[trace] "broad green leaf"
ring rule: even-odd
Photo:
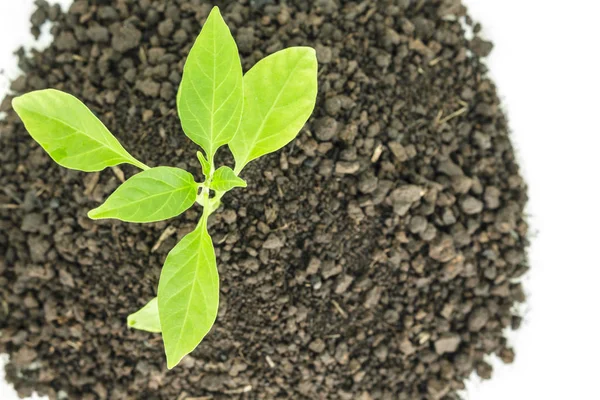
[[[215,171],[211,184],[211,190],[226,192],[230,190],[235,187],[246,187],[247,185],[245,181],[237,176],[232,169],[226,166],[222,166]]]
[[[12,106],[24,123],[26,128],[35,141],[39,143],[55,162],[64,167],[87,172],[99,171],[105,168],[123,163],[128,163],[143,169],[149,168],[131,156],[97,117],[80,101],[72,95],[53,89],[47,89],[28,93],[13,99]]]
[[[157,167],[140,172],[129,179],[116,189],[102,205],[87,214],[92,219],[99,219],[110,218],[130,222],[152,222],[164,220],[181,214],[195,203],[198,190],[198,185],[191,174],[179,168],[167,167]]]
[[[140,330],[157,333],[161,333],[161,328],[158,311],[158,302],[156,297],[151,300],[143,307],[135,313],[131,314],[127,317],[127,323],[129,327]]]
[[[208,161],[204,156],[201,151],[197,151],[197,157],[201,165],[203,175],[206,177],[210,176],[211,171],[211,167],[209,162]]]
[[[235,42],[217,7],[214,7],[211,12],[187,58],[184,68],[182,80],[178,94],[178,111],[185,134],[204,149],[210,161],[219,147],[228,143],[238,130],[243,106],[242,69],[237,47]]]
[[[317,94],[317,61],[314,49],[306,47],[292,47],[277,52],[259,61],[244,77],[244,105],[242,123],[237,134],[229,144],[236,162],[235,170],[238,174],[247,163],[261,156],[278,150],[293,140],[310,116],[314,108]]]
[[[168,367],[170,369],[176,366],[184,356],[194,350],[210,330],[217,316],[219,299],[219,280],[213,244],[207,230],[206,216],[204,216],[196,229],[184,237],[171,251],[167,257],[161,273],[158,289],[158,306]]]

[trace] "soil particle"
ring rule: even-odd
[[[316,274],[319,270],[321,265],[321,261],[317,258],[313,257],[310,261],[306,270],[307,275],[312,275]]]
[[[237,220],[237,215],[234,210],[228,209],[229,210],[224,210],[221,216],[226,223],[230,225],[235,223]]]
[[[476,198],[472,196],[468,196],[462,200],[460,204],[462,209],[466,214],[471,215],[480,213],[483,209],[483,203],[479,200]]]
[[[435,350],[437,354],[453,353],[457,350],[459,345],[461,341],[460,335],[456,334],[445,334],[435,342]]]
[[[425,217],[418,215],[414,215],[416,216],[411,217],[410,221],[409,226],[410,231],[415,234],[421,233],[425,231],[427,227],[427,220]]]
[[[368,309],[373,308],[378,304],[381,298],[383,291],[383,287],[377,286],[376,286],[368,292],[363,303],[364,307]]]
[[[94,42],[99,43],[105,43],[109,42],[110,38],[110,33],[108,29],[104,27],[100,26],[92,26],[94,27],[90,27],[87,31],[87,34],[88,38]]]
[[[329,141],[334,138],[337,132],[338,126],[337,122],[334,118],[330,117],[323,117],[315,122],[315,134],[318,139],[324,141]]]
[[[324,279],[328,279],[339,274],[343,271],[343,268],[339,265],[332,261],[327,261],[322,264],[321,269],[321,274]]]
[[[283,247],[284,243],[280,237],[275,234],[271,233],[265,241],[262,246],[264,249],[273,250],[279,249]]]
[[[37,358],[37,353],[32,348],[26,347],[22,347],[19,351],[14,354],[11,360],[16,367],[25,367]]]
[[[456,255],[456,251],[454,243],[452,236],[448,235],[442,235],[435,239],[429,246],[429,256],[433,259],[442,263],[447,262],[453,259]]]
[[[315,48],[318,62],[322,64],[329,64],[332,60],[332,50],[330,47],[324,46],[320,44],[317,44]]]
[[[320,63],[317,108],[296,140],[280,152],[252,162],[241,172],[249,187],[230,192],[223,199],[223,208],[209,221],[219,265],[221,294],[218,322],[199,347],[174,370],[166,372],[161,336],[127,329],[125,318],[155,296],[160,269],[171,247],[197,224],[198,208],[169,221],[143,225],[89,220],[85,214],[137,170],[128,165],[91,175],[60,168],[33,142],[10,107],[10,95],[1,103],[8,116],[0,124],[0,205],[0,251],[0,350],[12,356],[6,374],[21,396],[37,391],[54,399],[263,399],[370,400],[455,399],[472,371],[487,379],[493,371],[483,358],[494,353],[509,363],[515,353],[506,347],[504,328],[521,326],[513,305],[526,299],[519,280],[527,270],[527,225],[522,212],[528,196],[508,137],[509,130],[493,83],[479,57],[489,54],[492,44],[466,40],[459,20],[467,14],[460,1],[286,1],[223,1],[218,4],[238,44],[245,72],[263,57],[287,46],[315,46]],[[34,35],[46,19],[54,21],[55,42],[45,51],[19,54],[23,75],[10,85],[15,94],[48,87],[69,91],[85,102],[132,154],[149,165],[174,165],[198,174],[194,147],[181,130],[175,102],[185,57],[212,5],[205,0],[131,1],[127,0],[75,1],[67,13],[42,1],[32,19]],[[230,153],[223,149],[218,161],[232,166]]]
[[[329,115],[334,117],[339,114],[342,108],[342,101],[340,97],[338,96],[333,96],[335,97],[328,98],[325,102],[324,106],[326,111]]]
[[[511,364],[514,362],[515,356],[514,350],[509,348],[505,348],[501,350],[499,355],[503,362],[507,364]]]
[[[392,191],[389,197],[393,203],[404,203],[411,204],[417,201],[425,194],[425,190],[419,186],[413,185],[406,185]]]
[[[399,347],[400,351],[401,351],[407,356],[409,356],[415,353],[416,349],[409,339],[406,338],[400,343]]]
[[[142,81],[136,81],[136,89],[138,90],[146,96],[156,98],[160,94],[161,85],[149,78]]]
[[[69,31],[65,31],[60,33],[56,39],[56,45],[57,49],[65,51],[71,51],[77,49],[78,45],[77,39],[75,37],[73,33]]]
[[[491,53],[493,49],[493,45],[490,41],[486,41],[479,37],[475,37],[470,44],[472,50],[477,56],[482,57],[487,57]]]
[[[50,249],[51,245],[48,241],[41,237],[37,236],[30,235],[27,240],[27,245],[29,249],[29,253],[32,261],[35,262],[42,262],[46,261],[46,252]]]
[[[486,380],[491,379],[492,375],[493,369],[491,365],[485,362],[481,362],[477,364],[476,368],[476,372],[478,376],[482,379]]]
[[[29,214],[26,214],[23,218],[21,226],[21,230],[25,232],[37,232],[43,227],[45,223],[45,219],[43,215],[39,213],[33,213]]]
[[[30,19],[31,24],[33,28],[32,31],[33,34],[37,39],[39,35],[39,27],[45,23],[48,18],[47,7],[40,7],[35,10]]]
[[[375,176],[367,174],[362,174],[358,183],[358,190],[364,194],[368,194],[372,193],[377,190],[378,186],[378,180]]]
[[[501,197],[501,193],[499,189],[495,187],[491,186],[490,186],[485,189],[484,198],[486,206],[489,209],[497,209],[501,204],[500,199]]]
[[[407,151],[400,143],[396,142],[390,142],[389,144],[388,142],[388,147],[394,156],[399,162],[403,162],[408,160],[409,158]]]
[[[393,210],[397,215],[402,216],[406,215],[409,210],[415,202],[416,202],[424,195],[425,191],[421,187],[414,185],[406,185],[396,189],[389,195],[388,199],[393,206]]]
[[[134,27],[128,24],[117,27],[113,35],[112,42],[112,48],[119,52],[124,53],[135,48],[139,46],[142,37],[142,33]]]
[[[473,332],[477,332],[481,330],[487,323],[490,317],[489,312],[486,308],[479,307],[472,311],[469,316],[468,321],[468,325],[469,331]]]
[[[339,295],[345,293],[348,289],[354,280],[354,277],[349,275],[342,275],[337,281],[334,292]]]
[[[312,351],[316,353],[321,353],[325,350],[326,346],[325,342],[321,339],[317,339],[310,343],[309,348]]]
[[[163,37],[169,37],[174,30],[175,26],[174,22],[170,19],[167,19],[159,24],[158,27],[158,33]]]
[[[359,171],[360,167],[360,163],[356,162],[340,161],[340,162],[336,163],[335,169],[335,173],[339,175],[350,174],[354,174]]]

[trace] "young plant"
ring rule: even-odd
[[[179,215],[196,203],[202,206],[202,215],[196,228],[184,237],[167,255],[159,280],[157,295],[142,308],[128,317],[129,327],[162,334],[169,370],[177,365],[184,356],[195,349],[212,327],[217,316],[219,299],[219,279],[213,243],[207,229],[208,217],[218,209],[224,194],[236,187],[246,187],[246,182],[238,175],[250,161],[280,149],[294,139],[313,111],[317,93],[317,62],[314,49],[307,47],[293,47],[276,52],[260,61],[244,75],[236,44],[218,9],[214,6],[185,63],[182,80],[177,96],[177,107],[184,133],[204,151],[197,153],[204,179],[199,184],[190,173],[178,168],[164,166],[150,167],[131,156],[83,103],[69,94],[51,89],[32,92],[14,99],[12,105],[30,134],[58,164],[64,167],[87,172],[99,171],[125,162],[144,170],[129,179],[114,191],[103,204],[87,213],[91,219],[116,219],[129,222],[147,223],[164,220]],[[215,156],[221,146],[228,146],[235,158],[235,167],[221,166],[216,169]]]

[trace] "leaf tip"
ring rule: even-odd
[[[12,99],[11,103],[13,110],[15,110],[18,114],[20,109],[22,104],[23,104],[23,96],[17,96]]]
[[[316,51],[315,49],[311,47],[307,47],[307,52],[306,50],[307,57],[309,57],[314,65],[314,69],[318,69],[318,61]]]
[[[171,370],[176,367],[183,358],[183,356],[179,357],[180,358],[172,356],[171,357],[167,354],[167,367],[170,371]]]
[[[211,11],[209,14],[208,19],[209,19],[214,15],[222,18],[221,12],[219,7],[215,5],[211,10]]]
[[[98,216],[99,213],[98,208],[97,208],[90,210],[87,214],[88,218],[93,219],[91,220],[96,220],[100,219]]]

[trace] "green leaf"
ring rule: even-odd
[[[207,231],[206,214],[196,229],[184,237],[171,251],[167,257],[161,273],[158,289],[158,306],[168,367],[170,369],[176,366],[184,356],[194,350],[210,330],[217,316],[219,299],[219,279],[214,250],[211,238]]]
[[[201,165],[203,175],[206,177],[210,176],[211,171],[211,167],[209,162],[208,161],[204,156],[200,150],[196,153],[199,161]]]
[[[212,190],[226,192],[230,190],[235,187],[246,187],[247,183],[243,179],[238,177],[231,168],[226,166],[222,166],[215,171],[210,187]]]
[[[219,147],[228,143],[238,130],[243,106],[242,69],[237,47],[235,42],[217,7],[214,7],[211,12],[186,61],[177,99],[178,111],[185,134],[204,149],[210,161]]]
[[[314,49],[306,47],[292,47],[275,53],[259,61],[244,77],[244,107],[241,127],[238,133],[229,144],[236,162],[235,170],[238,174],[247,163],[261,156],[278,150],[293,140],[309,118],[314,108],[317,94],[317,61]]]
[[[156,297],[151,300],[141,309],[127,317],[127,325],[132,328],[145,331],[157,333],[161,333],[161,328],[158,311],[158,302]]]
[[[12,100],[12,106],[24,123],[26,128],[35,141],[39,143],[55,162],[64,167],[87,172],[99,171],[105,168],[123,163],[128,163],[143,169],[149,168],[129,154],[103,124],[84,104],[72,95],[53,89],[47,89],[28,93]]]
[[[129,222],[152,222],[164,220],[181,214],[195,203],[198,190],[198,185],[191,174],[181,169],[170,167],[155,167],[139,173],[130,178],[117,188],[101,206],[90,211],[87,215],[92,219],[98,219],[111,218]]]

